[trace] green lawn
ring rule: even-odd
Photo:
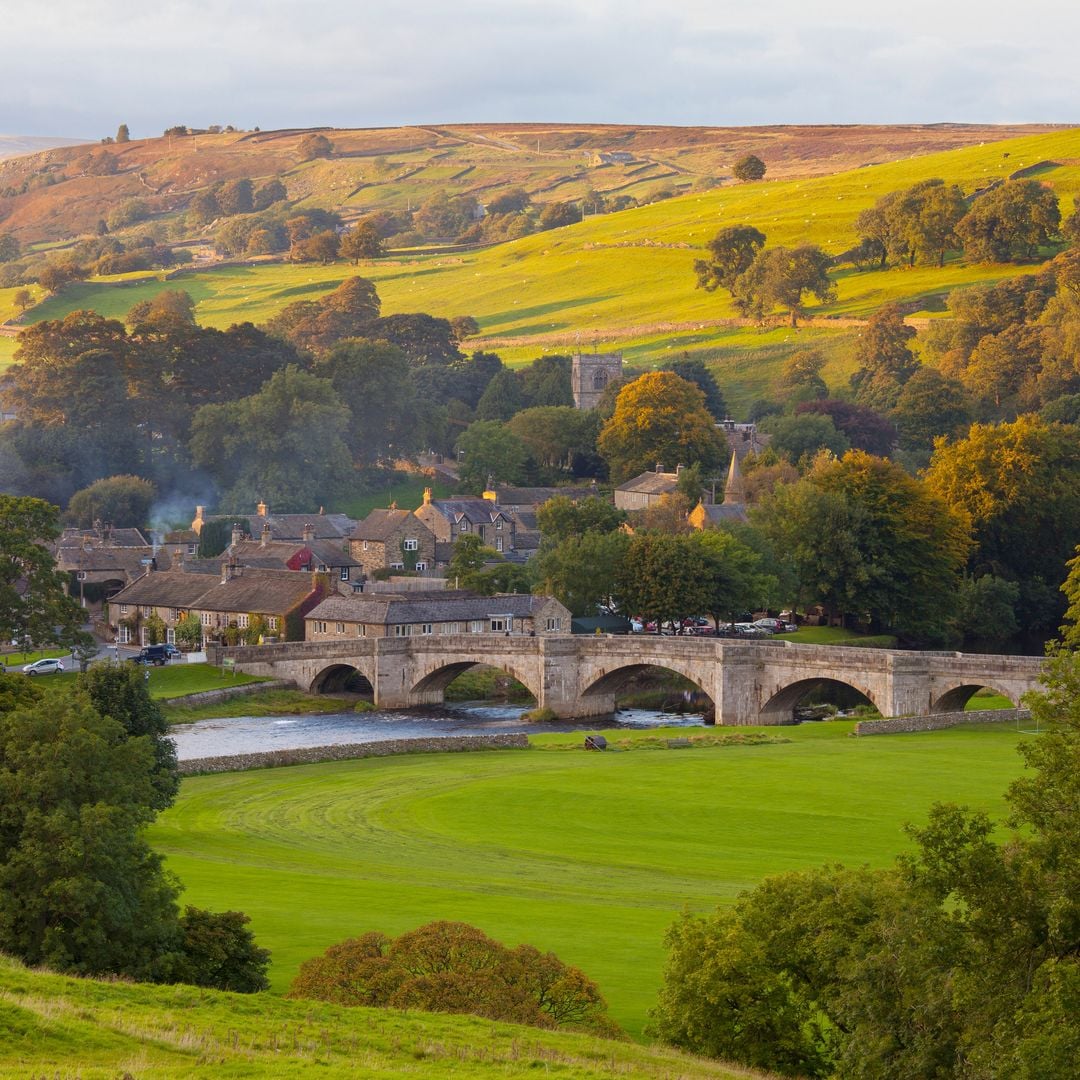
[[[179,801],[151,830],[151,840],[187,888],[185,899],[198,905],[247,910],[260,941],[274,951],[273,985],[284,990],[302,960],[338,940],[373,928],[395,934],[435,918],[463,919],[509,943],[532,942],[579,966],[602,985],[617,1020],[637,1034],[655,997],[663,955],[663,932],[684,904],[701,911],[729,901],[769,873],[831,861],[882,866],[907,845],[902,823],[924,820],[933,800],[954,800],[1002,816],[1005,785],[1020,772],[1016,731],[1006,725],[864,740],[850,737],[851,721],[768,730],[790,742],[606,754],[522,751],[386,758],[185,779]]]
[[[358,520],[363,520],[373,509],[389,507],[391,502],[395,502],[399,508],[411,510],[421,506],[424,488],[432,487],[434,498],[447,498],[453,495],[454,489],[445,483],[435,482],[424,476],[411,476],[395,483],[378,492],[363,494],[343,501],[336,509]]]
[[[206,664],[173,663],[163,667],[147,667],[143,670],[149,674],[148,684],[151,697],[158,700],[165,700],[200,692],[237,686],[267,680],[263,678],[235,672],[224,672],[217,667]]]

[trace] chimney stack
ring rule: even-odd
[[[266,503],[261,501],[257,505],[257,515],[265,518],[268,514],[268,508]]]
[[[260,541],[260,546],[265,548],[268,543],[271,539],[271,528],[268,522],[264,522],[262,526]]]
[[[315,533],[314,526],[310,523],[305,523],[302,530],[302,539],[305,543],[309,543],[313,541],[315,537]]]
[[[195,517],[191,524],[191,528],[197,535],[201,534],[201,530],[204,523],[204,513],[205,507],[197,504]]]
[[[234,522],[231,537],[231,543],[234,548],[242,542],[244,535],[239,523]]]
[[[425,487],[423,493],[423,505],[429,505],[432,500],[432,489],[429,487]]]

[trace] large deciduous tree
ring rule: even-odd
[[[698,387],[670,372],[656,372],[641,376],[619,391],[614,414],[602,429],[596,447],[608,463],[613,480],[617,483],[662,464],[673,470],[677,464],[699,464],[706,473],[719,467],[726,453],[726,443],[716,430],[715,422],[705,407],[704,395]]]
[[[156,495],[156,489],[152,482],[129,474],[104,478],[75,493],[69,502],[66,515],[71,524],[83,529],[92,527],[96,521],[107,522],[116,527],[143,527],[148,523],[150,510]]]
[[[835,287],[828,275],[832,260],[824,251],[813,245],[804,245],[796,248],[776,247],[761,250],[747,269],[735,280],[733,294],[736,306],[743,314],[762,320],[777,307],[788,309],[791,327],[803,315],[803,294],[811,294],[823,305],[835,298]]]
[[[766,165],[757,155],[749,154],[743,156],[734,163],[732,172],[735,178],[741,181],[756,181],[762,179],[766,172]]]
[[[17,640],[37,645],[56,643],[71,645],[79,643],[83,636],[80,630],[85,614],[76,601],[65,595],[66,576],[56,571],[54,558],[46,545],[60,535],[57,507],[35,498],[0,495],[0,640]]]
[[[1012,180],[992,189],[976,198],[969,211],[956,227],[968,258],[978,262],[1006,262],[1034,258],[1040,249],[1058,237],[1061,219],[1058,198],[1054,191],[1035,180]]]
[[[528,452],[522,440],[499,421],[477,421],[469,426],[457,440],[456,449],[461,459],[459,470],[460,482],[467,491],[477,494],[493,483],[519,484],[524,481]]]
[[[907,344],[916,334],[916,330],[905,323],[900,309],[891,303],[873,312],[857,339],[856,356],[859,367],[850,380],[856,396],[861,403],[873,408],[886,409],[893,407],[903,385],[920,367]]]
[[[727,227],[720,230],[713,239],[705,244],[710,258],[695,261],[694,268],[698,281],[698,287],[710,292],[720,287],[733,294],[736,280],[748,269],[765,244],[766,236],[756,228],[746,225]]]

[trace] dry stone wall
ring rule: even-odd
[[[924,732],[944,729],[962,724],[981,723],[1011,723],[1031,717],[1029,710],[1023,709],[987,710],[960,711],[921,716],[908,716],[877,720],[861,720],[855,727],[855,735],[868,735]]]

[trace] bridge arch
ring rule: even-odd
[[[314,694],[337,693],[352,690],[359,693],[374,695],[374,686],[369,674],[360,667],[349,663],[340,662],[330,664],[320,670],[310,682],[308,692]]]
[[[447,662],[437,662],[418,678],[414,677],[414,681],[409,695],[427,696],[433,699],[442,700],[445,690],[458,676],[474,667],[489,667],[503,672],[522,684],[539,703],[542,699],[542,689],[533,673],[523,669],[518,665],[499,657],[485,656],[476,658],[451,660]]]
[[[605,671],[581,690],[581,697],[613,697],[636,677],[649,670],[661,670],[670,672],[688,680],[715,705],[714,688],[703,685],[702,681],[688,670],[682,670],[677,663],[658,662],[654,660],[649,663],[635,663],[629,662]]]
[[[1006,690],[1002,687],[990,684],[964,683],[953,687],[943,693],[931,702],[930,710],[931,714],[963,711],[973,696],[981,690],[987,689],[1007,699],[1013,707],[1019,707],[1018,694]]]
[[[799,679],[777,690],[761,707],[759,723],[790,723],[794,718],[794,710],[802,700],[815,690],[840,687],[855,692],[885,715],[889,712],[877,701],[868,687],[858,684],[851,680],[819,677],[812,677]]]

